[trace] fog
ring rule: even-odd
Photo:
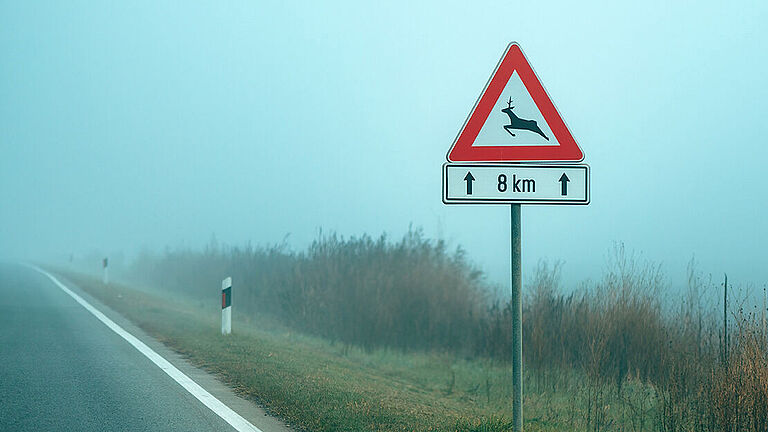
[[[195,2],[82,2],[0,2],[0,258],[54,260],[91,254],[135,256],[140,250],[204,246],[211,238],[232,245],[286,242],[299,251],[322,232],[402,236],[411,225],[466,249],[470,259],[487,272],[490,281],[506,285],[509,271],[509,206],[445,206],[441,201],[441,167],[448,149],[508,43],[518,41],[581,147],[592,170],[590,206],[523,206],[523,275],[541,259],[562,260],[566,286],[600,277],[613,244],[621,242],[641,258],[662,264],[673,286],[684,282],[686,263],[695,257],[702,272],[761,287],[768,277],[763,246],[768,238],[766,187],[762,164],[767,160],[768,83],[766,3],[602,2],[401,2],[397,3]]]

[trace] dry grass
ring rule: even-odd
[[[731,431],[768,431],[768,350],[766,350],[766,334],[763,328],[757,326],[753,316],[742,317],[737,322],[737,332],[725,362],[721,362],[713,368],[706,386],[711,424],[720,430]]]
[[[248,313],[267,313],[293,328],[334,341],[365,348],[388,347],[407,350],[422,349],[461,352],[471,346],[485,310],[487,292],[481,280],[481,273],[468,264],[461,249],[449,253],[444,242],[426,240],[419,231],[409,231],[400,241],[390,242],[384,235],[376,239],[366,236],[343,239],[333,234],[319,237],[306,251],[297,253],[280,246],[260,248],[220,248],[214,243],[201,253],[192,251],[174,251],[158,257],[144,254],[134,265],[132,274],[139,282],[186,294],[199,299],[218,297],[217,287],[224,275],[234,276],[233,296],[238,308]]]
[[[681,299],[664,297],[669,290],[659,266],[638,259],[617,246],[602,280],[565,294],[560,286],[560,264],[541,263],[525,288],[523,332],[525,365],[528,371],[526,387],[542,394],[578,394],[582,396],[562,402],[574,415],[570,421],[558,416],[560,424],[580,425],[584,430],[626,430],[695,431],[768,430],[768,355],[763,314],[744,314],[738,301],[728,311],[730,331],[727,340],[723,328],[722,304],[717,301],[721,286],[702,278],[691,263],[687,289]],[[221,278],[231,274],[235,281],[234,303],[245,315],[268,315],[291,329],[323,338],[346,352],[359,348],[368,353],[381,348],[412,352],[438,353],[505,364],[511,352],[511,306],[491,294],[491,290],[460,249],[449,253],[444,242],[425,239],[419,231],[412,231],[395,243],[386,238],[321,236],[304,252],[291,252],[283,246],[260,248],[221,248],[213,244],[204,251],[169,251],[161,256],[145,255],[133,265],[133,279],[215,305]],[[492,393],[500,384],[488,378],[475,384],[473,394]],[[446,379],[446,393],[452,395],[456,377]]]

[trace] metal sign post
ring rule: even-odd
[[[513,344],[512,348],[513,388],[513,419],[515,431],[522,431],[522,297],[521,246],[521,204],[511,204],[511,288],[512,316],[512,332]]]
[[[446,157],[449,162],[443,165],[442,199],[445,204],[509,204],[511,208],[511,276],[513,398],[512,405],[513,431],[522,432],[522,280],[521,257],[521,204],[587,205],[590,200],[590,166],[578,163],[584,159],[583,153],[516,42],[508,46],[476,104],[460,131]]]

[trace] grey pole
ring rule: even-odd
[[[729,348],[728,332],[727,311],[727,302],[728,284],[727,274],[725,274],[724,287],[724,306],[723,311],[724,339],[724,351],[723,362],[727,364],[728,360]]]
[[[521,290],[522,286],[521,263],[521,204],[511,204],[511,290],[512,312],[512,330],[513,350],[512,354],[513,368],[513,432],[523,432],[522,419],[522,313]]]

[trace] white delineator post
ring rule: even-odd
[[[107,285],[109,284],[108,267],[108,259],[106,256],[103,260],[103,282],[106,286]]]
[[[222,335],[227,335],[231,333],[231,303],[232,297],[231,293],[232,287],[232,277],[228,277],[222,281],[222,293],[221,297],[222,301]]]

